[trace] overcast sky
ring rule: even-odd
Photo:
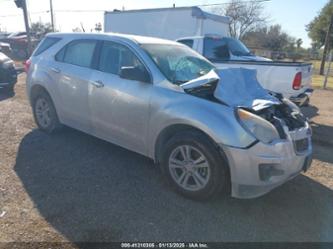
[[[109,0],[95,0],[91,1],[75,0],[53,0],[53,7],[55,11],[55,20],[57,29],[64,32],[70,31],[74,28],[79,27],[81,22],[86,30],[94,29],[95,23],[99,22],[103,24],[103,13],[106,10],[121,9],[123,8],[128,9],[154,8],[161,7],[171,7],[174,2],[178,6],[190,6],[215,3],[226,3],[230,0],[135,0],[119,0],[115,1]],[[281,24],[282,28],[291,35],[297,38],[302,38],[304,42],[303,46],[308,48],[311,44],[311,40],[309,39],[305,30],[305,25],[309,23],[325,4],[327,0],[272,0],[264,3],[266,12],[270,19],[271,24]],[[10,31],[17,31],[24,30],[24,24],[21,9],[17,9],[14,0],[0,0],[0,29]],[[49,10],[49,0],[27,0],[30,13],[30,20],[33,22],[39,21],[46,22],[50,22],[50,15],[47,11]],[[92,12],[68,12],[72,10],[88,10]]]

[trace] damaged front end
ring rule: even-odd
[[[278,95],[271,94],[260,86],[256,78],[256,72],[253,70],[242,69],[227,69],[219,71],[218,74],[212,71],[207,75],[199,78],[200,83],[194,80],[183,85],[186,92],[195,96],[227,105],[235,109],[235,117],[247,132],[255,138],[257,142],[252,144],[246,148],[238,148],[220,144],[221,148],[227,157],[229,164],[231,174],[232,192],[232,196],[242,198],[250,198],[262,195],[279,185],[296,176],[302,171],[306,171],[310,166],[312,160],[311,129],[305,116],[301,113],[299,108],[290,101]]]
[[[236,113],[236,117],[246,116],[246,111],[269,122],[274,128],[270,130],[276,130],[279,139],[286,139],[289,133],[307,126],[307,119],[296,105],[287,99],[278,94],[270,93],[267,90],[263,89],[257,80],[255,70],[238,68],[234,69],[225,69],[221,70],[217,73],[213,70],[205,75],[181,85],[185,92],[194,96],[215,102],[224,104],[234,108]],[[257,117],[248,115],[248,119]],[[265,128],[265,124],[262,124],[260,128]],[[244,128],[249,130],[249,126]],[[257,127],[251,127],[252,130]],[[267,129],[271,128],[266,125]],[[312,133],[309,128],[309,133]],[[265,140],[265,142],[272,142]]]
[[[227,157],[230,165],[232,186],[232,196],[240,198],[251,198],[263,195],[278,186],[300,174],[303,171],[307,171],[311,165],[312,157],[311,129],[306,119],[301,112],[291,106],[282,99],[281,104],[272,106],[256,111],[249,109],[238,108],[237,114],[242,125],[257,139],[258,142],[248,148],[236,148],[223,145],[221,146]],[[256,122],[253,126],[246,124],[251,114],[261,120],[259,126]],[[247,113],[247,115],[241,114],[243,112]]]
[[[310,141],[309,142],[308,136],[311,136],[311,129],[308,124],[307,119],[301,112],[297,106],[290,101],[286,99],[280,99],[281,104],[271,106],[255,111],[252,109],[245,108],[241,108],[258,116],[272,124],[276,130],[278,134],[278,139],[288,139],[288,136],[291,136],[293,141],[295,145],[295,151],[297,154],[302,153],[308,149]],[[296,134],[303,132],[303,136],[296,136]]]

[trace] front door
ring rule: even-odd
[[[146,71],[146,68],[134,53],[127,46],[109,41],[104,41],[101,46],[98,67],[93,76],[90,93],[90,104],[92,115],[93,126],[95,135],[99,136],[119,145],[134,151],[145,154],[146,152],[146,144],[148,125],[150,102],[150,97],[153,85],[152,83],[138,81],[125,79],[120,77],[120,71],[122,67],[136,67]]]

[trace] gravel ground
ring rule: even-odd
[[[0,95],[0,242],[25,241],[69,242],[124,241],[291,241],[304,242],[333,241],[333,91],[316,90],[309,106],[303,110],[311,119],[314,135],[314,163],[309,171],[260,198],[249,200],[239,200],[231,198],[223,198],[205,203],[199,203],[182,198],[170,190],[164,182],[160,172],[149,159],[83,133],[67,128],[55,135],[47,135],[36,129],[25,94],[24,74],[21,74],[13,96]]]

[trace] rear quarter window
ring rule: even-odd
[[[91,67],[93,57],[96,45],[97,45],[97,41],[95,40],[88,40],[84,39],[82,40],[75,40],[66,45],[55,55],[55,60],[61,62],[78,66],[83,67]]]
[[[33,56],[37,56],[39,55],[51,47],[59,41],[61,40],[61,38],[51,37],[46,37],[46,38],[42,40],[40,44],[35,51],[33,55]]]

